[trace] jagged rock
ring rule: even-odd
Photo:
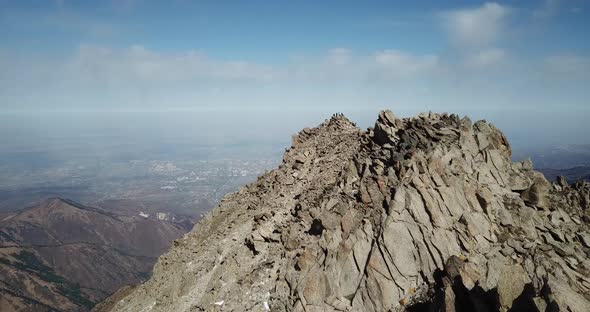
[[[454,280],[460,278],[463,285],[467,290],[471,290],[474,288],[480,277],[480,274],[476,266],[472,263],[464,260],[457,256],[451,256],[447,261],[445,266],[445,270],[447,274],[450,278]]]
[[[569,187],[569,185],[565,177],[563,176],[558,176],[557,179],[557,185],[561,187],[561,188],[565,188]]]
[[[505,265],[500,272],[499,280],[497,285],[499,302],[502,310],[507,311],[513,304],[514,300],[522,294],[525,288],[525,285],[531,281],[524,269],[519,264],[512,264],[510,265]]]
[[[590,185],[582,183],[555,188],[533,170],[530,161],[513,164],[507,139],[494,126],[484,121],[473,122],[455,115],[429,113],[411,118],[398,118],[390,111],[380,113],[374,128],[362,131],[341,115],[336,115],[318,127],[304,130],[292,138],[292,147],[285,153],[282,165],[235,193],[229,195],[155,265],[153,277],[114,305],[113,311],[207,311],[216,302],[224,301],[222,309],[229,311],[254,311],[269,308],[273,311],[414,311],[428,308],[434,311],[515,311],[558,308],[587,312],[590,299],[590,270],[588,234]]]
[[[547,198],[551,186],[550,184],[541,173],[535,172],[534,177],[534,181],[532,185],[521,194],[521,196],[526,203],[540,208],[548,208],[548,202]]]
[[[581,242],[585,247],[590,248],[590,236],[588,233],[584,232],[581,232],[577,233],[578,237],[579,237]]]

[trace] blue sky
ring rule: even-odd
[[[470,1],[149,1],[134,0],[110,1],[0,1],[0,111],[166,111],[170,110],[219,111],[374,111],[385,108],[408,114],[428,110],[495,116],[507,113],[525,117],[531,114],[561,114],[565,120],[589,116],[590,56],[590,2],[581,0],[500,1],[496,2]]]

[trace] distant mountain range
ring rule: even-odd
[[[181,222],[167,221],[175,218],[156,218],[145,215],[120,215],[103,209],[88,207],[67,199],[53,198],[18,212],[0,214],[0,311],[88,311],[98,302],[124,285],[139,283],[149,277],[152,267],[158,256],[166,250],[174,240],[182,236],[193,225],[184,218]]]
[[[565,169],[551,169],[547,168],[541,169],[536,169],[543,173],[547,179],[553,181],[559,176],[564,176],[568,182],[572,183],[579,180],[583,180],[590,181],[590,166],[576,166],[576,167]]]
[[[512,156],[513,159],[519,161],[527,159],[531,159],[535,169],[543,173],[547,179],[553,181],[559,176],[564,176],[568,182],[572,183],[579,180],[583,180],[590,181],[590,145],[578,144],[580,145],[563,144],[565,145],[553,145],[536,148],[515,151]]]
[[[590,166],[590,145],[586,144],[566,144],[562,145],[550,145],[536,148],[518,149],[512,154],[512,158],[516,161],[520,161],[526,159],[531,159],[535,168],[546,168],[563,169],[572,168],[578,166]]]

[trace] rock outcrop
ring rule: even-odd
[[[380,113],[374,128],[362,131],[341,115],[336,115],[318,127],[301,131],[293,140],[292,147],[286,151],[282,165],[237,192],[230,194],[189,233],[175,243],[169,252],[160,257],[151,279],[107,306],[114,311],[558,311],[590,311],[590,234],[589,184],[549,184],[542,175],[533,171],[531,162],[512,163],[510,145],[501,132],[486,121],[472,122],[467,118],[444,114],[425,114],[412,118],[398,118],[389,110]]]

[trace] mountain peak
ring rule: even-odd
[[[589,219],[588,188],[552,185],[527,162],[512,163],[509,143],[500,131],[485,121],[472,122],[456,115],[430,113],[408,118],[398,118],[390,111],[381,111],[373,128],[363,132],[342,115],[336,115],[318,127],[302,130],[285,153],[282,165],[235,193],[229,195],[155,265],[152,278],[115,304],[113,311],[143,310],[166,311],[207,310],[216,305],[235,311],[267,310],[292,311],[405,311],[418,306],[436,308],[462,306],[469,311],[486,305],[490,310],[529,309],[544,310],[544,306],[554,305],[574,311],[588,311],[590,306],[589,286],[573,272],[590,272],[590,263],[586,258],[590,245],[587,233],[587,224],[580,221]]]
[[[40,223],[45,223],[47,218],[51,216],[53,217],[60,216],[79,216],[83,218],[88,214],[99,214],[110,217],[115,217],[115,215],[102,210],[98,208],[88,207],[72,200],[59,197],[51,197],[20,211],[13,216],[17,218],[25,218],[29,220],[36,220]]]
[[[71,207],[79,209],[83,209],[85,207],[84,206],[72,200],[59,197],[52,197],[45,200],[38,205],[43,206],[52,206],[50,207],[62,206]]]

